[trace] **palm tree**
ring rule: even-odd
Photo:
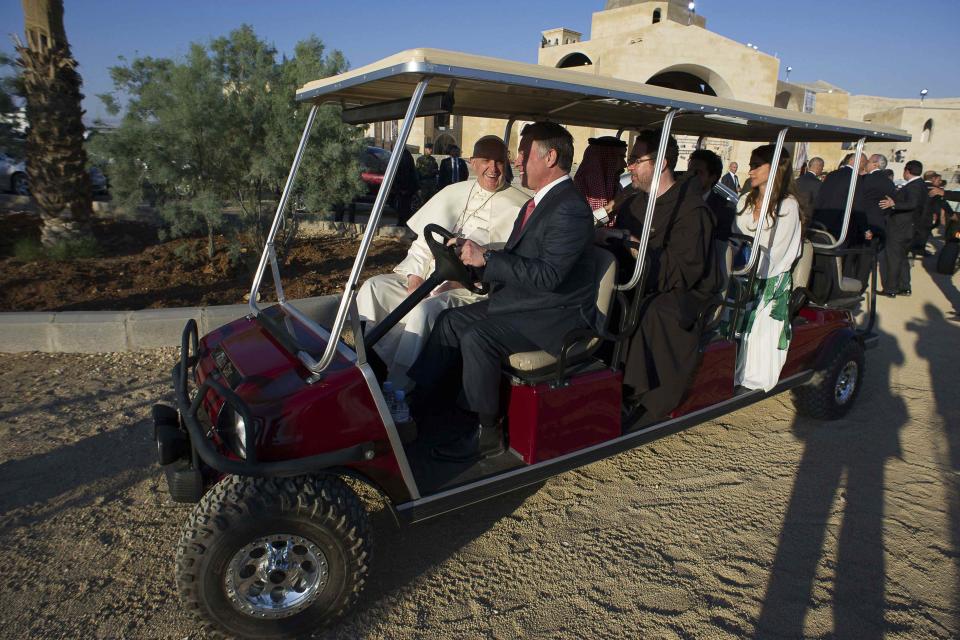
[[[27,45],[17,41],[18,64],[22,67],[21,79],[26,99],[26,113],[29,126],[25,147],[31,191],[40,209],[43,222],[42,243],[47,247],[66,241],[73,241],[89,236],[92,211],[92,193],[83,141],[84,134],[81,82],[64,30],[62,0],[23,0]]]

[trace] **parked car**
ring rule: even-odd
[[[100,168],[96,166],[90,166],[89,171],[91,182],[92,192],[94,196],[101,195],[107,195],[109,190],[109,180]]]
[[[26,172],[25,161],[12,158],[4,153],[0,153],[0,189],[19,195],[30,195],[28,176]],[[99,167],[92,166],[88,169],[90,176],[93,196],[106,195],[109,190],[109,180]]]
[[[361,177],[367,188],[366,193],[358,198],[358,200],[372,202],[378,192],[384,176],[385,171],[391,155],[390,151],[379,147],[367,146],[361,153],[359,160],[361,168]]]
[[[0,152],[0,187],[4,191],[12,192],[19,195],[29,195],[29,188],[25,165],[25,161],[19,161],[9,156],[4,153]]]

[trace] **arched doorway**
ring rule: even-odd
[[[656,74],[649,79],[646,83],[656,86],[694,93],[702,95],[717,96],[716,90],[705,80],[693,74],[681,71],[670,71]]]
[[[933,119],[928,119],[924,124],[921,135],[920,142],[925,143],[930,142],[932,138],[933,129],[934,125]]]
[[[647,80],[647,84],[692,93],[703,96],[717,96],[731,99],[733,96],[728,84],[717,74],[708,68],[691,64],[671,66],[656,73]],[[730,141],[708,138],[699,139],[695,136],[685,135],[674,135],[680,148],[678,167],[684,167],[690,154],[697,148],[707,148],[717,153],[726,162],[732,157],[733,147]]]
[[[434,143],[434,153],[438,155],[448,155],[451,146],[459,146],[455,138],[448,134],[445,133],[438,136]]]
[[[681,64],[662,69],[647,80],[647,84],[695,93],[700,95],[717,96],[725,98],[736,98],[726,81],[718,74],[709,68],[693,64]]]
[[[590,58],[584,54],[579,52],[575,52],[566,56],[557,63],[557,68],[566,68],[588,66],[593,64]]]

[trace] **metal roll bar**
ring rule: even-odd
[[[833,244],[823,244],[813,243],[813,247],[821,249],[833,249],[843,245],[846,239],[849,227],[853,203],[855,198],[855,191],[858,178],[858,172],[865,142],[865,138],[861,137],[858,141],[852,166],[851,177],[845,206],[843,222],[840,235]]]
[[[732,270],[730,275],[743,275],[749,273],[757,263],[760,251],[760,237],[772,197],[772,193],[776,175],[778,171],[781,154],[788,128],[783,128],[779,133],[777,138],[761,206],[761,211],[757,223],[757,227],[754,234],[749,257],[746,265],[741,270]]]
[[[507,124],[505,125],[503,141],[509,151],[510,145],[510,137],[515,120],[515,117],[511,117],[507,120]]]
[[[345,285],[334,323],[330,330],[330,337],[321,359],[317,362],[308,354],[302,352],[298,355],[313,374],[320,374],[330,365],[337,350],[338,341],[353,302],[356,287],[365,261],[398,168],[401,156],[418,111],[421,102],[430,80],[428,76],[420,80],[414,92],[409,104],[381,184],[368,220],[367,226],[349,277]],[[296,317],[310,326],[316,325],[298,311],[290,307]]]
[[[661,164],[664,160],[673,120],[679,110],[672,110],[667,113],[663,122],[659,144],[655,161],[655,169],[648,199],[638,251],[637,258],[632,276],[628,283],[615,285],[617,290],[625,291],[635,288],[641,277],[651,230],[653,214],[658,194],[662,172]]]
[[[284,304],[285,298],[281,283],[274,242],[283,218],[283,213],[285,209],[303,157],[319,106],[314,104],[310,111],[286,182],[275,215],[250,291],[249,305],[253,315],[258,315],[260,311],[256,301],[266,266],[270,264],[279,302]]]

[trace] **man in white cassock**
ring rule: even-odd
[[[375,276],[364,282],[357,295],[357,305],[361,319],[367,321],[367,331],[384,318],[429,277],[434,269],[434,261],[424,237],[424,228],[429,224],[436,224],[463,238],[493,249],[501,249],[509,237],[520,210],[529,199],[529,195],[505,181],[507,149],[502,140],[495,136],[486,136],[476,142],[470,162],[474,178],[445,187],[420,208],[406,223],[417,236],[405,258],[391,273]],[[430,296],[420,302],[373,347],[389,369],[388,379],[399,389],[412,386],[405,373],[421,351],[437,317],[444,309],[473,303],[483,298],[467,290],[461,282],[446,281],[434,289]]]

